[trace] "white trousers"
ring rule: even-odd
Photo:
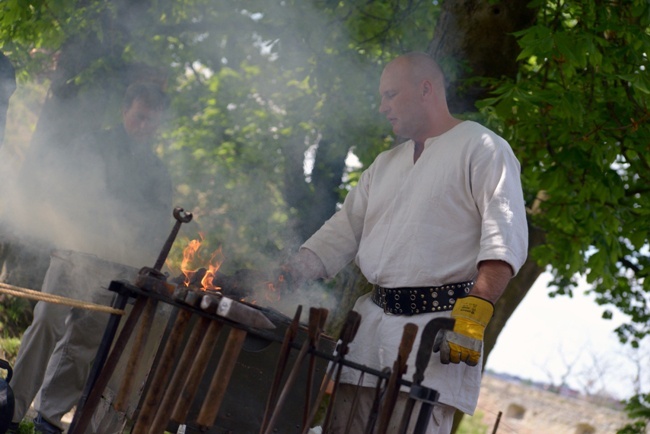
[[[77,404],[83,390],[110,314],[74,308],[63,305],[39,301],[34,308],[33,321],[24,333],[10,384],[15,394],[14,422],[20,422],[36,397],[35,408],[49,423],[62,428],[61,418]],[[112,280],[134,280],[137,269],[102,260],[93,255],[57,250],[52,253],[49,266],[42,287],[43,292],[110,306],[115,294],[107,289]]]
[[[351,434],[364,433],[370,416],[375,395],[375,389],[341,383],[337,389],[332,415],[332,419],[329,434],[346,434],[346,428],[349,418],[352,424],[348,432]],[[456,409],[447,405],[439,403],[434,405],[431,419],[427,427],[426,434],[450,434],[453,423],[453,419]],[[408,396],[408,392],[400,392],[389,423],[387,433],[392,434],[398,433]],[[411,415],[408,432],[412,433],[419,414],[420,404],[417,402]],[[356,410],[353,415],[351,411],[356,396],[358,400]],[[376,416],[375,431],[379,424],[380,415]]]

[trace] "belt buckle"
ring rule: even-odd
[[[385,314],[390,314],[392,313],[390,309],[388,308],[387,297],[387,289],[379,285],[376,285],[376,290],[377,292],[380,305]]]
[[[380,286],[378,286],[379,290],[379,294],[380,298],[381,306],[385,313],[387,312],[387,307],[386,290],[384,287]]]

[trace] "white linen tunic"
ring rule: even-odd
[[[478,262],[485,260],[501,260],[507,262],[516,274],[527,255],[527,226],[520,177],[520,166],[508,143],[493,132],[477,123],[466,120],[440,136],[429,138],[418,161],[413,163],[413,141],[408,141],[379,155],[362,175],[358,184],[347,196],[341,209],[301,247],[311,250],[321,259],[329,277],[334,275],[354,258],[368,282],[389,288],[434,286],[470,280],[476,276]],[[353,309],[362,315],[362,322],[347,358],[377,370],[394,365],[404,325],[409,322],[418,324],[420,333],[428,321],[437,316],[449,316],[450,312],[402,316],[386,314],[366,294],[358,299]],[[438,354],[433,354],[423,384],[440,392],[440,401],[471,415],[474,411],[480,387],[481,361],[475,368],[462,364],[441,365]],[[407,379],[412,379],[419,340],[419,333],[408,363]],[[359,372],[352,369],[344,369],[342,382],[357,384]],[[376,379],[367,374],[364,379],[365,386],[374,387]]]

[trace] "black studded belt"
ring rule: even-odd
[[[373,302],[383,309],[385,313],[408,316],[422,313],[439,312],[452,310],[455,303],[456,299],[464,297],[469,293],[474,284],[474,280],[465,282],[455,283],[440,286],[424,287],[386,288],[376,285],[374,286],[371,298]]]

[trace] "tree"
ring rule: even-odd
[[[499,302],[486,336],[486,359],[504,325],[540,273],[548,268],[555,276],[556,294],[571,295],[578,275],[586,275],[607,318],[610,306],[630,315],[630,322],[618,330],[621,338],[635,344],[649,332],[648,279],[649,190],[647,144],[650,138],[648,99],[649,6],[645,0],[611,1],[536,0],[529,2],[476,0],[432,2],[395,1],[357,2],[274,0],[237,2],[194,0],[85,2],[62,1],[49,8],[40,3],[9,0],[0,12],[0,37],[4,49],[24,75],[50,71],[52,89],[46,102],[58,116],[67,96],[81,97],[107,88],[108,96],[130,79],[142,62],[163,71],[173,98],[174,113],[160,151],[169,162],[177,183],[177,202],[194,211],[208,244],[222,244],[231,269],[276,263],[334,212],[337,203],[358,177],[358,171],[347,171],[344,161],[351,149],[366,166],[378,152],[391,146],[394,140],[377,114],[376,85],[381,66],[400,51],[427,50],[440,60],[449,76],[452,106],[459,115],[486,123],[508,139],[521,162],[530,229],[530,256]],[[365,285],[351,266],[338,286],[348,301]],[[87,97],[82,112],[104,114],[105,100]],[[304,153],[315,148],[312,173],[304,175]],[[48,118],[54,126],[66,125],[61,118]],[[57,55],[62,63],[50,64]]]

